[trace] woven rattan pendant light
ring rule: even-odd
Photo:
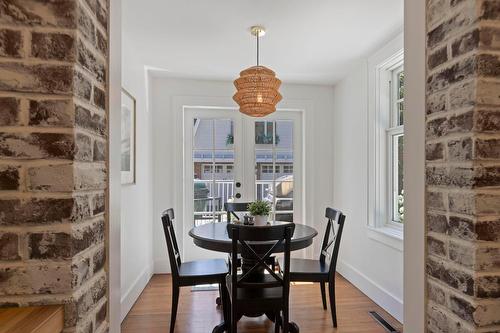
[[[278,90],[282,82],[276,76],[275,72],[264,66],[259,65],[259,38],[265,34],[265,29],[260,26],[252,26],[251,33],[256,37],[257,45],[257,65],[246,69],[240,72],[240,77],[233,82],[237,90],[233,97],[234,101],[240,106],[240,112],[253,117],[263,117],[276,111],[276,104],[283,98]]]

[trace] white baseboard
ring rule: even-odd
[[[121,300],[121,321],[123,321],[144,289],[147,285],[153,274],[152,270],[152,266],[151,264],[143,270],[138,276],[127,291],[122,295]]]
[[[403,301],[392,294],[380,286],[358,270],[352,266],[340,260],[337,265],[337,272],[340,274],[355,286],[381,307],[402,323],[403,321]]]

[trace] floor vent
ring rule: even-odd
[[[374,311],[369,311],[369,313],[380,325],[384,327],[387,332],[400,333],[399,331],[398,331],[385,320],[381,315]]]

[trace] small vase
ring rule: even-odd
[[[258,216],[254,216],[254,224],[257,225],[266,225],[268,220],[268,215],[260,215]]]

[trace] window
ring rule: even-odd
[[[284,165],[283,168],[283,173],[288,174],[293,174],[293,165]]]
[[[222,173],[223,171],[223,165],[215,165],[215,173]]]
[[[262,173],[269,174],[273,173],[272,169],[272,165],[262,165]]]
[[[406,111],[404,107],[404,69],[403,38],[402,34],[378,51],[368,59],[368,120],[369,140],[368,159],[369,163],[368,216],[369,237],[382,242],[399,250],[403,250],[404,200],[403,155],[404,139],[404,115]]]
[[[387,141],[389,144],[387,158],[388,172],[388,176],[391,192],[391,205],[390,210],[392,213],[392,222],[399,223],[404,223],[404,200],[403,177],[403,157],[404,135],[404,75],[403,64],[391,70],[390,90],[391,96],[390,126],[387,130]]]
[[[273,144],[273,141],[274,125],[272,121],[259,121],[255,122],[255,143],[258,144]],[[275,140],[277,145],[278,138],[276,137]]]
[[[228,174],[233,172],[233,165],[227,165],[226,168],[226,173],[228,173]]]
[[[212,173],[212,165],[203,165],[203,173],[207,174]]]

